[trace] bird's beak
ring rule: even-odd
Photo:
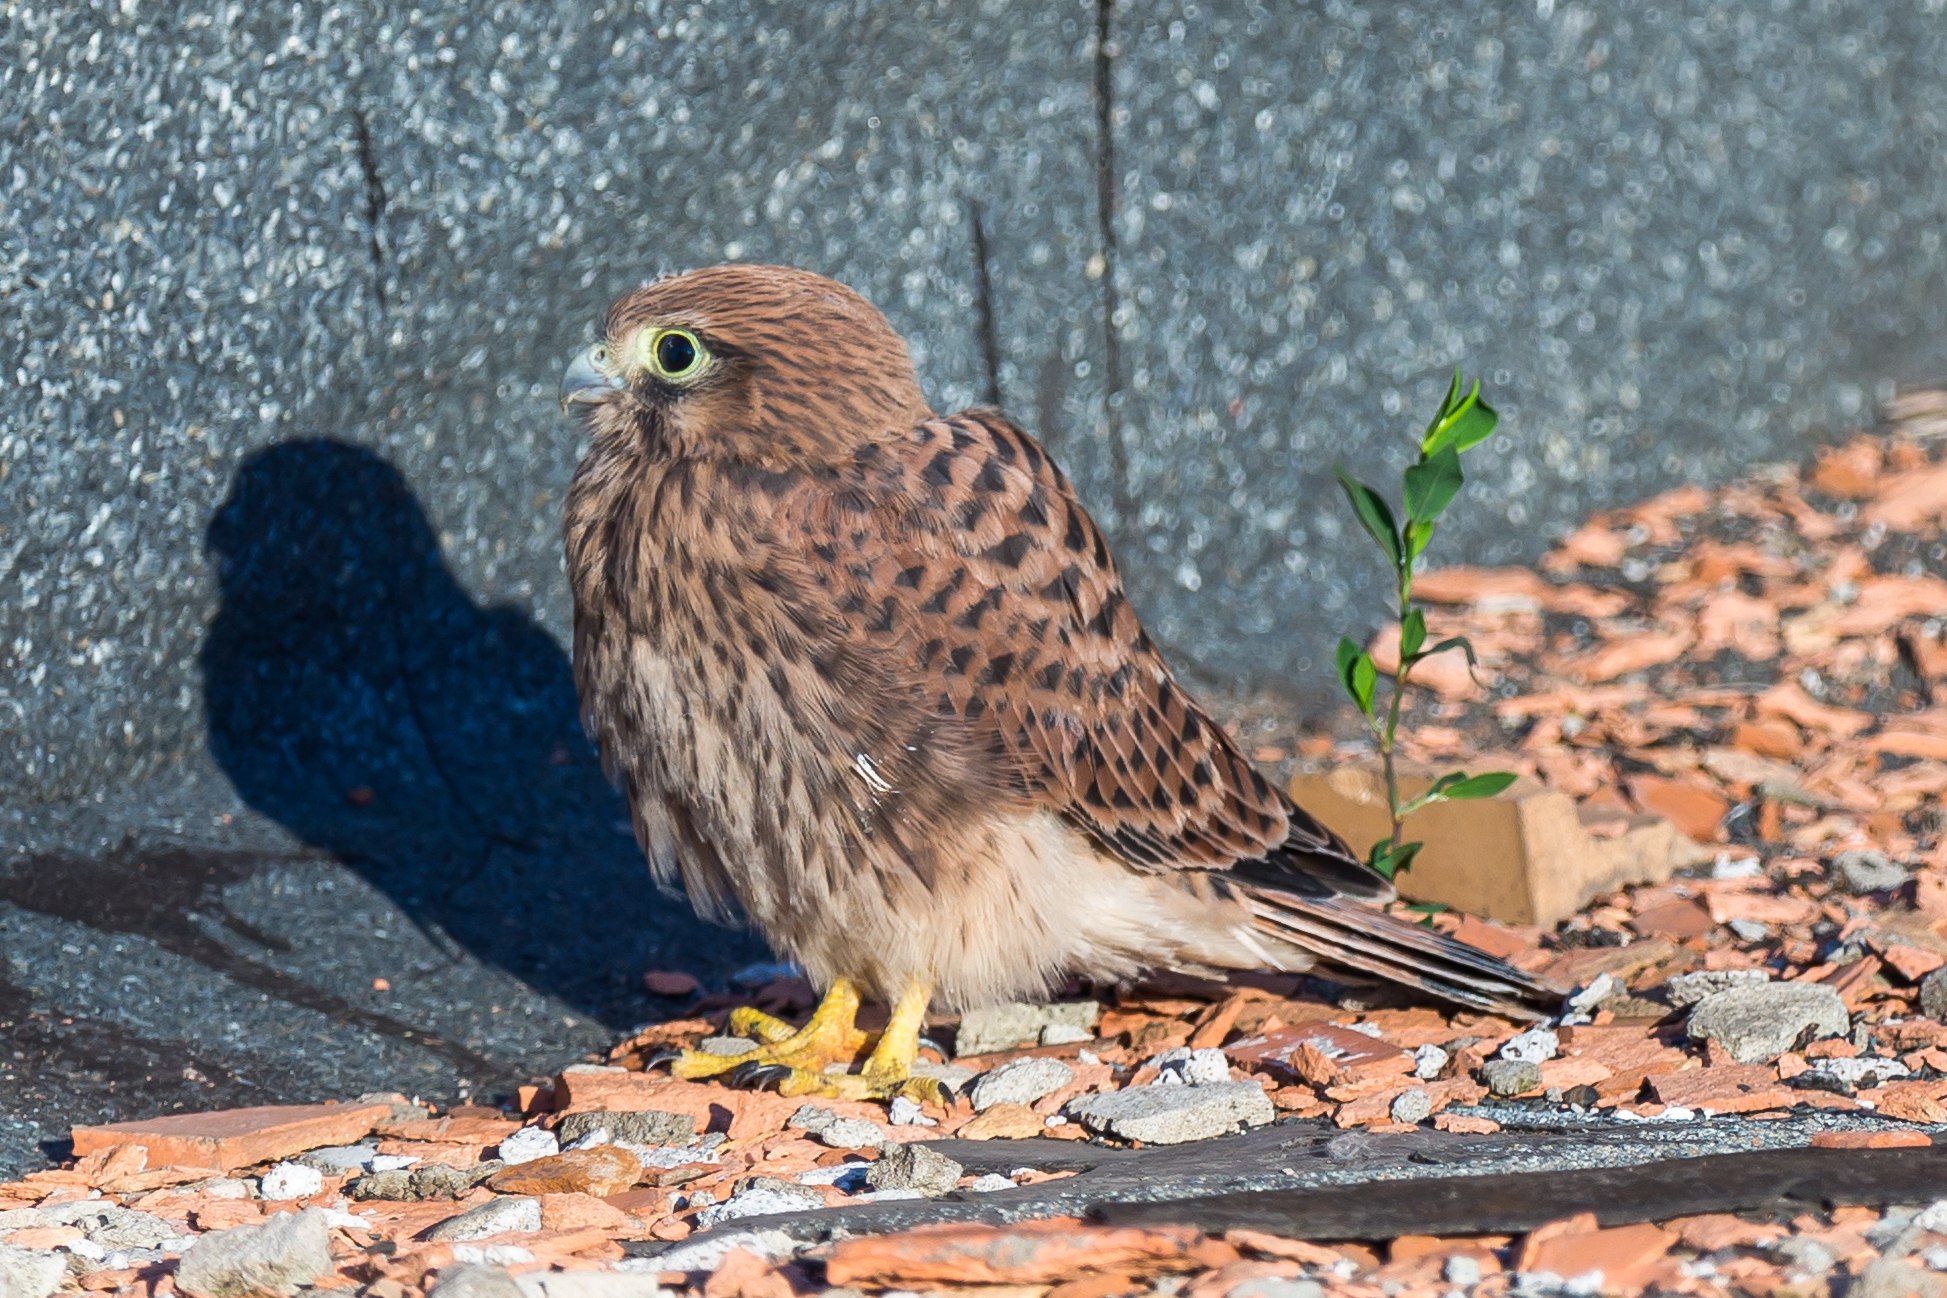
[[[577,403],[598,403],[624,387],[621,377],[607,361],[608,353],[606,348],[598,344],[582,351],[570,362],[562,376],[559,389],[559,401],[564,412]]]

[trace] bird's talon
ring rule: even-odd
[[[749,1090],[782,1092],[783,1085],[797,1070],[787,1065],[752,1060],[738,1066],[726,1078],[727,1083],[734,1088]]]
[[[653,1072],[663,1068],[673,1068],[674,1064],[688,1052],[678,1048],[665,1047],[655,1051],[646,1057],[644,1064],[644,1072]]]

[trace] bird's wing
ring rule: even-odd
[[[866,445],[800,509],[793,530],[849,575],[844,602],[857,633],[915,666],[935,711],[986,733],[1003,778],[1032,803],[1056,812],[1134,869],[1234,871],[1247,880],[1301,896],[1389,897],[1390,887],[1360,863],[1340,839],[1270,786],[1175,679],[1127,601],[1105,538],[1061,472],[1034,439],[989,409],[925,423],[903,438]]]

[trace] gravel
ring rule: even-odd
[[[1413,1051],[1414,1066],[1413,1071],[1415,1077],[1421,1080],[1435,1080],[1447,1065],[1450,1057],[1447,1051],[1439,1046],[1431,1044],[1423,1044]]]
[[[969,1096],[975,1111],[982,1112],[1001,1103],[1030,1104],[1070,1083],[1074,1076],[1073,1070],[1060,1060],[1043,1057],[1026,1057],[1002,1065],[976,1078],[970,1089]]]
[[[1818,1038],[1845,1035],[1850,1025],[1848,1012],[1838,992],[1827,986],[1802,982],[1765,982],[1740,985],[1710,994],[1693,1007],[1686,1030],[1692,1039],[1718,1041],[1741,1063],[1769,1062],[1796,1045],[1803,1036]]]
[[[580,1140],[598,1129],[606,1128],[613,1142],[644,1146],[680,1146],[690,1144],[696,1137],[695,1119],[689,1115],[653,1110],[569,1114],[562,1118],[555,1128],[555,1136],[564,1145]]]
[[[440,1223],[431,1230],[427,1237],[436,1241],[465,1242],[505,1233],[535,1233],[542,1229],[540,1200],[526,1196],[507,1196],[494,1199],[459,1214]]]
[[[322,1210],[308,1209],[299,1213],[274,1215],[261,1224],[239,1226],[202,1235],[183,1255],[175,1276],[177,1288],[195,1298],[243,1298],[262,1294],[289,1295],[332,1269],[328,1222]]]
[[[1273,1106],[1260,1085],[1250,1081],[1200,1086],[1152,1085],[1081,1097],[1067,1105],[1067,1114],[1079,1120],[1091,1133],[1151,1144],[1178,1144],[1219,1135],[1242,1127],[1268,1124],[1275,1117]]]
[[[876,1191],[913,1191],[928,1197],[936,1197],[954,1190],[963,1171],[962,1165],[926,1145],[915,1143],[885,1147],[879,1159],[872,1163],[866,1174],[867,1183]]]
[[[1017,1046],[1038,1042],[1042,1033],[1050,1026],[1061,1025],[1087,1032],[1100,1016],[1100,1005],[1095,1001],[1043,1005],[1008,1003],[969,1010],[962,1015],[956,1039],[956,1055],[977,1056]]]

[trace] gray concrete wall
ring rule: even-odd
[[[1939,376],[1944,351],[1947,21],[1937,0],[1806,4],[1243,4],[1113,4],[1101,48],[1096,4],[297,6],[9,6],[4,22],[0,374],[0,686],[10,803],[68,802],[187,761],[207,750],[203,654],[226,597],[216,520],[253,454],[288,493],[276,447],[296,439],[333,438],[395,468],[462,592],[560,636],[566,621],[555,517],[577,447],[549,401],[557,368],[613,293],[654,272],[730,257],[792,261],[844,278],[875,298],[911,337],[930,390],[945,408],[995,393],[1065,459],[1120,541],[1141,605],[1166,641],[1217,676],[1280,683],[1315,673],[1337,631],[1361,622],[1375,573],[1327,484],[1334,457],[1384,477],[1454,363],[1484,373],[1509,430],[1441,546],[1451,558],[1516,561],[1591,507],[1801,451],[1809,438],[1864,418],[1892,382]],[[257,572],[257,596],[271,606],[324,574]],[[311,525],[324,549],[349,522],[325,491]],[[383,573],[340,574],[383,602]]]

